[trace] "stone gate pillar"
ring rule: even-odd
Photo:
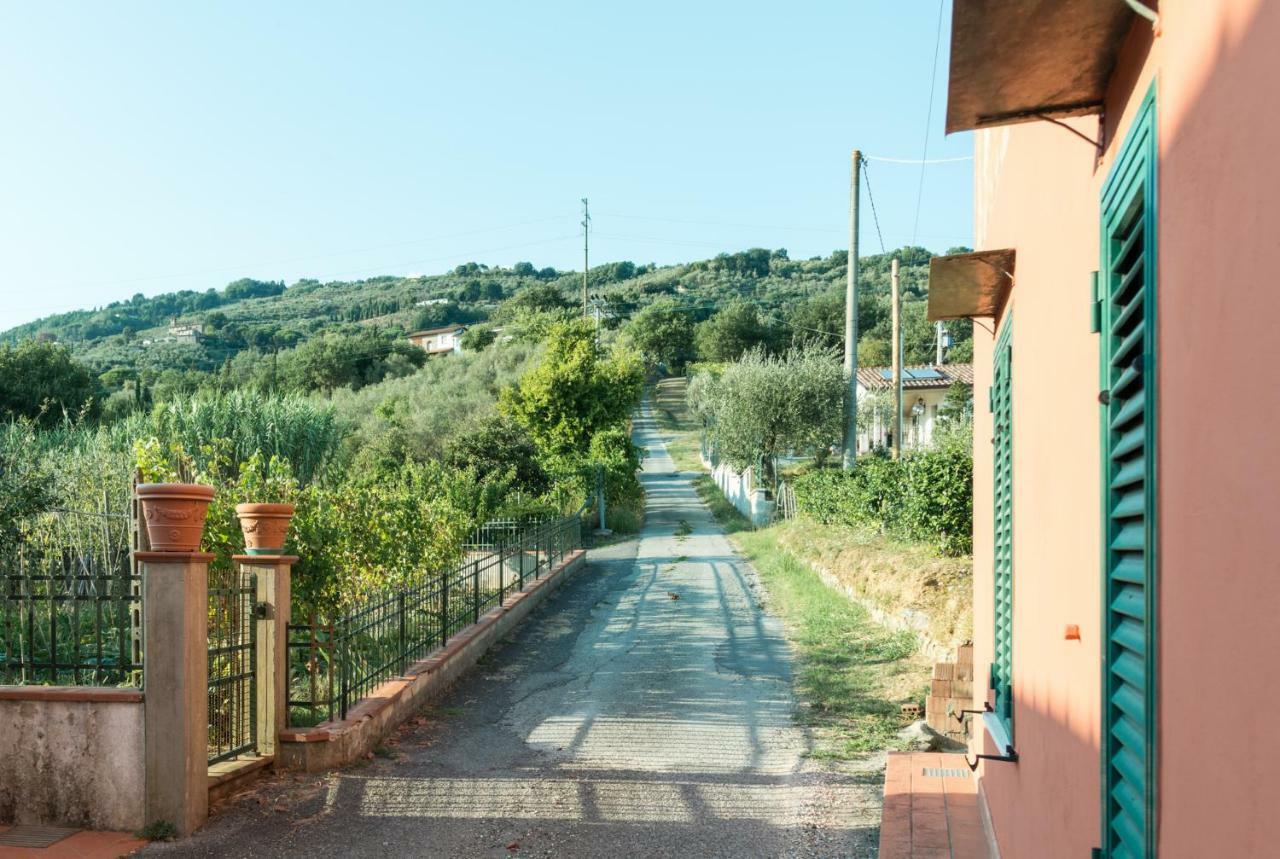
[[[208,723],[208,582],[209,553],[135,552],[142,565],[143,591],[144,677],[145,817],[148,824],[168,822],[181,837],[190,834],[206,820],[208,811],[207,763]]]

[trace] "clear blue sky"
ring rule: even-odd
[[[591,259],[668,263],[754,246],[787,247],[794,258],[826,253],[845,244],[849,152],[856,145],[872,156],[921,157],[938,12],[937,0],[774,3],[650,2],[643,3],[9,3],[0,12],[0,329],[53,312],[99,305],[134,294],[218,287],[238,277],[347,279],[383,274],[436,273],[463,261],[581,268],[580,197],[589,196],[594,218]],[[962,162],[928,167],[916,242],[937,250],[971,242],[971,164]],[[911,241],[919,168],[872,162],[871,181],[887,246]],[[970,135],[942,136],[950,7],[947,0],[929,142],[930,158],[970,155]],[[863,253],[880,246],[864,195]]]

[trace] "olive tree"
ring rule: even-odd
[[[760,347],[747,352],[742,359],[724,369],[719,378],[699,380],[694,389],[694,411],[708,421],[708,436],[721,456],[739,471],[759,463],[765,484],[776,482],[776,459],[787,452],[810,452],[821,458],[841,437],[845,382],[838,356],[831,350],[814,345],[792,350],[781,356],[769,356]]]

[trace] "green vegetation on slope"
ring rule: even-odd
[[[131,297],[100,308],[53,315],[0,334],[0,341],[14,345],[31,340],[60,343],[96,384],[63,388],[58,402],[74,413],[88,401],[108,420],[198,391],[250,387],[263,392],[356,390],[385,380],[414,375],[425,359],[404,337],[413,330],[450,324],[475,324],[465,346],[473,351],[510,338],[535,343],[544,339],[551,322],[575,315],[580,275],[519,263],[509,268],[467,263],[446,274],[424,277],[380,277],[348,282],[299,281],[292,284],[242,279],[219,289]],[[804,343],[838,344],[843,330],[844,251],[807,260],[791,260],[785,250],[753,249],[681,265],[649,266],[623,261],[591,268],[589,289],[602,305],[602,327],[616,330],[651,363],[678,369],[691,359],[733,360],[756,345],[776,354]],[[890,254],[862,259],[859,353],[864,364],[888,362]],[[908,362],[926,362],[932,359],[934,330],[924,317],[929,250],[905,247],[895,252],[903,261],[905,348]],[[971,353],[968,326],[953,326],[951,360],[965,360]],[[29,396],[54,396],[54,385],[36,385]],[[20,410],[4,406],[7,414],[32,413],[31,403]],[[10,381],[0,373],[0,389]]]

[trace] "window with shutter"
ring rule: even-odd
[[[1103,855],[1114,858],[1155,856],[1155,548],[1155,453],[1154,448],[1155,364],[1155,91],[1147,96],[1102,194],[1101,349],[1102,398],[1103,581]]]
[[[1013,649],[1013,486],[1012,450],[1013,444],[1011,318],[1006,318],[1000,332],[995,351],[992,394],[994,465],[993,494],[994,547],[994,646],[991,670],[991,686],[994,691],[994,709],[996,717],[1001,720],[1011,742],[1013,735],[1012,677]]]

